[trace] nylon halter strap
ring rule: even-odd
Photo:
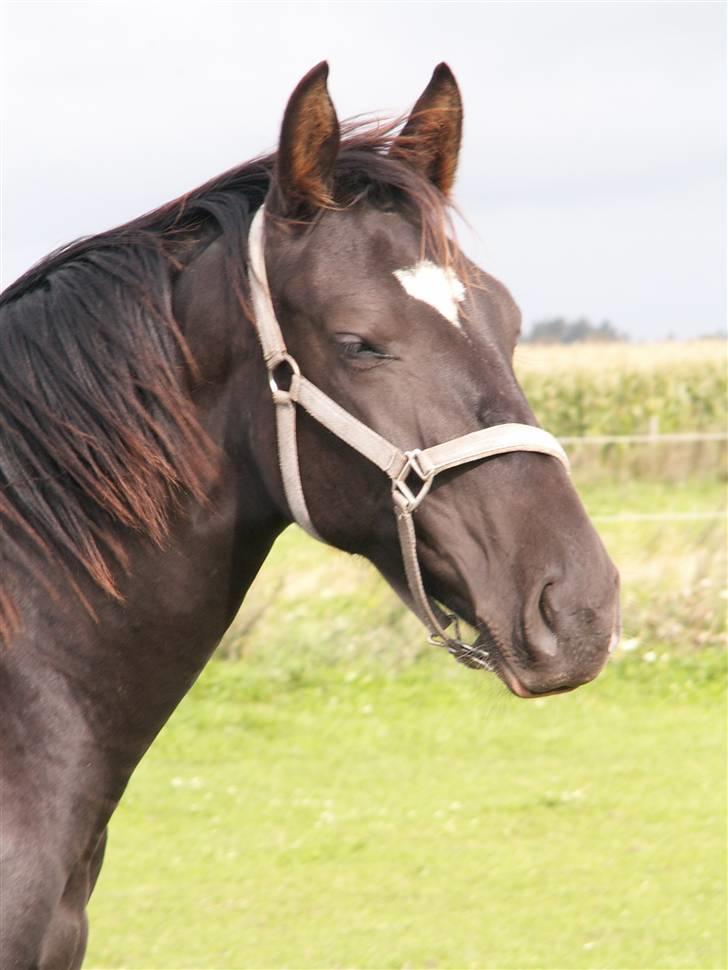
[[[403,451],[349,413],[303,376],[296,361],[288,352],[272,303],[267,277],[264,250],[264,209],[261,205],[251,224],[248,243],[249,277],[255,325],[262,349],[275,408],[279,462],[286,499],[293,519],[313,537],[319,539],[306,503],[300,475],[296,434],[296,409],[299,405],[318,422],[381,469],[391,481],[392,497],[403,561],[411,597],[410,606],[429,630],[431,641],[459,655],[474,650],[461,640],[457,618],[442,611],[426,593],[419,564],[413,513],[423,501],[439,473],[460,465],[514,451],[537,452],[555,457],[569,471],[568,458],[558,441],[548,432],[532,426],[512,423],[475,431],[428,448]],[[288,368],[290,384],[286,390],[279,386],[277,375],[284,366]],[[454,636],[446,631],[452,625],[455,631]]]

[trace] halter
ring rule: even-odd
[[[410,606],[430,632],[430,642],[446,648],[464,662],[479,666],[488,666],[488,654],[478,644],[468,645],[461,638],[457,616],[443,612],[426,593],[419,564],[413,514],[428,494],[436,476],[445,470],[478,460],[515,451],[537,452],[555,457],[569,472],[569,461],[562,447],[550,433],[529,425],[509,423],[475,431],[428,448],[403,451],[349,413],[303,376],[295,359],[289,354],[272,304],[264,256],[264,209],[261,205],[251,224],[248,243],[249,277],[255,325],[265,359],[276,416],[278,455],[285,495],[293,519],[314,538],[320,539],[311,519],[304,496],[299,467],[296,431],[296,405],[300,406],[319,423],[382,470],[390,478],[394,511],[405,572],[411,596]],[[288,369],[289,385],[285,390],[278,385],[283,369]],[[454,627],[454,636],[446,631]]]

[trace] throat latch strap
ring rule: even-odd
[[[475,652],[461,640],[456,617],[444,613],[426,593],[419,563],[413,513],[426,497],[437,474],[454,467],[515,451],[537,452],[554,457],[569,471],[569,462],[563,448],[551,434],[534,426],[512,423],[478,430],[425,449],[402,450],[345,410],[302,375],[296,361],[288,352],[273,306],[267,278],[264,254],[264,210],[262,206],[254,217],[249,234],[249,279],[256,327],[268,373],[276,415],[278,454],[284,490],[292,518],[313,537],[319,539],[306,504],[299,467],[296,428],[296,411],[299,406],[331,432],[382,470],[391,482],[392,496],[403,563],[411,597],[410,606],[428,628],[433,642],[443,645],[458,655]],[[288,371],[288,388],[280,387],[286,367]],[[446,631],[455,624],[454,636]]]

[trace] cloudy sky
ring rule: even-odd
[[[414,102],[437,62],[447,60],[460,82],[467,114],[456,199],[470,226],[459,233],[467,252],[508,285],[523,309],[525,325],[552,315],[608,319],[636,339],[697,336],[725,326],[725,5],[721,2],[323,2],[42,2],[27,0],[3,4],[2,285],[57,245],[127,220],[275,144],[285,100],[301,75],[322,58],[331,62],[330,87],[340,118],[364,112],[398,114]]]

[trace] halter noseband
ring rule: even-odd
[[[264,252],[264,209],[261,205],[251,224],[248,243],[249,277],[255,325],[262,349],[275,406],[279,461],[286,499],[293,519],[314,538],[320,539],[311,519],[304,496],[299,467],[296,433],[296,405],[303,407],[314,419],[381,469],[391,481],[393,503],[402,555],[411,597],[411,607],[430,632],[430,642],[446,647],[460,659],[477,666],[488,666],[488,654],[476,644],[470,646],[462,641],[457,617],[443,612],[426,593],[419,564],[413,513],[425,498],[437,474],[451,468],[485,458],[516,451],[538,452],[555,457],[569,471],[569,461],[559,442],[549,433],[533,426],[515,423],[503,424],[469,433],[426,449],[401,450],[341,407],[302,375],[296,361],[288,352],[272,303],[267,277]],[[280,387],[276,375],[284,366],[290,371],[290,385],[285,390]],[[452,625],[455,631],[454,637],[446,632]],[[414,489],[411,484],[413,476],[418,481]]]

